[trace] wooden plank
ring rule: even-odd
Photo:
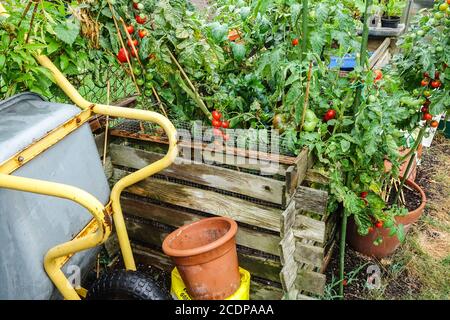
[[[149,265],[168,272],[171,272],[174,266],[170,258],[163,254],[162,252],[158,251],[132,243],[133,252],[136,258],[136,261],[140,263],[145,265]],[[250,298],[253,300],[277,300],[281,299],[283,293],[281,289],[277,287],[272,286],[266,283],[262,283],[251,278],[250,293]]]
[[[279,274],[281,269],[281,265],[279,261],[274,260],[267,258],[243,252],[239,247],[238,252],[239,265],[250,272],[252,274],[261,278],[267,279],[275,282],[279,282]],[[171,230],[164,230],[150,224],[144,224],[134,221],[128,217],[126,220],[126,224],[130,239],[134,240],[154,246],[161,247],[164,238],[169,234]]]
[[[152,178],[148,178],[126,189],[126,191],[137,195],[151,198],[160,201],[186,208],[194,209],[198,211],[220,216],[224,216],[229,217],[237,221],[262,228],[279,232],[280,228],[280,220],[281,210],[254,203],[238,198],[222,194],[215,192],[169,182]],[[116,180],[130,173],[119,169],[115,169],[114,178]]]
[[[190,148],[212,152],[221,152],[246,158],[259,159],[257,160],[272,162],[276,164],[280,163],[288,165],[294,164],[296,159],[295,157],[275,154],[271,154],[264,152],[233,147],[225,147],[217,146],[213,144],[182,141],[177,144],[181,148]],[[146,134],[129,132],[124,130],[113,129],[111,131],[111,135],[124,138],[137,139],[137,140],[154,142],[164,144],[168,144],[168,138]]]
[[[323,216],[326,212],[328,200],[328,192],[321,190],[301,186],[297,188],[297,190],[294,199],[296,202],[296,209],[300,210],[319,214]]]
[[[289,167],[286,173],[286,190],[289,196],[293,194],[298,186],[302,183],[306,174],[308,163],[308,149],[304,148],[299,154],[296,158],[295,162],[293,166]]]
[[[381,58],[388,49],[391,42],[391,40],[390,38],[386,38],[377,49],[371,56],[369,59],[369,67],[372,69],[380,58]]]
[[[170,167],[159,173],[166,176],[199,184],[248,196],[254,198],[278,204],[282,204],[284,195],[284,182],[256,175],[240,172],[233,170],[191,161],[187,162],[180,158],[178,158]],[[112,144],[110,147],[110,153],[113,164],[136,169],[140,169],[148,165],[161,159],[164,155],[151,152],[145,151],[130,147]]]
[[[321,295],[323,294],[325,287],[326,279],[326,275],[316,272],[300,269],[296,280],[296,285],[299,290],[303,290],[314,294]]]
[[[296,220],[295,225],[293,231],[295,237],[308,240],[312,240],[323,244],[325,240],[325,224],[323,221],[319,221],[301,214],[296,216]]]
[[[296,214],[300,211],[295,208],[295,202],[291,201],[285,211],[282,213],[280,222],[281,226],[280,231],[282,237],[286,237],[284,236],[291,230],[295,223]]]
[[[318,268],[322,268],[324,257],[324,248],[317,246],[312,245],[308,245],[297,242],[295,246],[294,258],[296,262],[308,264]]]
[[[280,258],[282,265],[286,265],[288,263],[289,259],[293,259],[292,258],[296,249],[295,242],[296,240],[292,231],[293,230],[289,230],[284,237],[280,242]]]
[[[186,212],[182,210],[171,208],[139,200],[129,198],[125,196],[121,200],[123,211],[128,214],[142,218],[156,221],[177,228],[199,220],[205,217],[195,214]],[[236,240],[238,244],[249,248],[262,251],[274,255],[278,256],[279,254],[278,244],[280,240],[280,237],[272,234],[268,234],[241,226],[239,226]]]

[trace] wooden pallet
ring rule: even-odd
[[[252,276],[252,299],[280,299],[283,295],[282,284],[287,294],[288,288],[283,281],[289,270],[283,266],[285,259],[279,244],[290,234],[282,217],[291,211],[297,214],[303,210],[295,208],[300,198],[299,187],[306,177],[317,178],[313,173],[307,173],[312,163],[305,148],[297,157],[282,157],[277,171],[262,176],[256,164],[250,164],[249,158],[258,157],[269,162],[273,159],[270,154],[259,154],[235,149],[231,154],[215,158],[216,162],[211,164],[177,161],[161,173],[128,188],[121,199],[130,238],[138,250],[134,253],[148,260],[151,255],[152,264],[166,270],[173,267],[161,251],[162,241],[170,232],[183,225],[209,216],[227,216],[238,222],[240,228],[237,235],[238,253],[240,266],[248,270]],[[114,169],[112,182],[161,158],[167,146],[163,138],[149,135],[112,130],[111,134],[116,137],[109,146],[109,153]],[[302,248],[309,249],[306,245],[319,247],[326,244],[325,236],[319,236],[318,223],[324,232],[333,221],[322,217],[313,224],[305,218],[302,226],[302,231],[293,237],[303,236],[309,242]],[[248,161],[240,161],[233,166],[228,160],[231,156],[240,157]],[[205,147],[197,144],[193,149]],[[279,278],[283,268],[285,274]],[[311,293],[320,294],[319,289]],[[323,259],[327,255],[323,249]],[[312,235],[312,241],[307,235]],[[300,246],[298,252],[302,253]],[[321,271],[313,269],[317,273]]]

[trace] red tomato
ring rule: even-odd
[[[426,121],[428,121],[432,120],[433,116],[429,113],[424,113],[422,119]]]
[[[428,113],[428,107],[424,105],[421,109],[421,112],[426,113]]]
[[[440,78],[440,72],[438,71],[435,72],[435,77],[433,78],[438,79]]]
[[[347,279],[343,279],[343,286],[347,286],[348,282]]]
[[[229,128],[229,121],[223,121],[222,123],[222,127],[226,129]]]
[[[136,48],[133,49],[132,47],[131,52],[131,56],[136,58],[138,55],[138,49]]]
[[[383,226],[383,221],[377,221],[375,225],[377,228],[382,228]]]
[[[383,78],[383,74],[381,70],[377,69],[374,70],[375,76],[375,82],[379,81]]]
[[[441,81],[439,80],[433,80],[431,83],[431,87],[437,89],[435,88],[440,88],[441,86]]]
[[[214,119],[212,121],[212,126],[216,128],[220,128],[222,126],[222,122],[220,120]]]
[[[143,15],[136,15],[135,18],[137,23],[140,24],[145,24],[145,23],[147,19],[147,17]]]
[[[335,118],[336,114],[336,111],[332,109],[330,109],[325,113],[324,117],[325,121],[328,121]]]
[[[139,3],[138,2],[134,2],[133,4],[133,8],[137,10],[139,10]]]
[[[147,35],[147,31],[143,29],[142,29],[138,31],[138,34],[141,39],[143,38]]]
[[[428,72],[424,72],[424,74],[423,74],[425,78],[429,78],[429,73]]]
[[[134,26],[132,25],[130,25],[126,27],[127,31],[130,35],[134,33]]]
[[[215,109],[212,113],[212,115],[213,119],[220,120],[222,116],[221,113],[216,110]]]
[[[421,82],[421,86],[424,87],[428,86],[429,84],[429,83],[428,79],[423,79]]]
[[[433,120],[432,122],[431,120],[430,126],[433,128],[437,128],[439,126],[439,122],[435,120]]]
[[[293,46],[297,46],[299,44],[299,40],[300,39],[296,38],[292,40],[292,44]]]
[[[129,60],[129,54],[128,50],[124,49],[126,48],[121,48],[118,53],[117,56],[118,60],[122,63],[128,62],[127,61],[127,56]]]
[[[362,191],[360,197],[362,198],[366,198],[368,196],[368,192],[366,191],[363,192]]]
[[[136,48],[138,45],[138,39],[137,41],[136,39],[131,41],[129,40],[127,41],[127,45],[130,47],[132,47],[132,43]]]

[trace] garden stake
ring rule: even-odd
[[[200,108],[207,117],[211,120],[212,118],[211,114],[206,106],[197,90],[190,80],[188,76],[173,54],[169,48],[167,48],[169,54],[176,65],[182,74],[193,91],[198,100],[197,102]]]
[[[368,10],[371,5],[373,0],[366,0],[366,4],[365,9],[363,21],[363,28],[361,44],[360,57],[360,66],[364,68],[366,67],[367,63],[367,50],[368,44],[369,28],[367,23],[368,21]],[[362,92],[362,84],[360,84],[357,88],[355,96],[354,104],[354,108],[355,112],[356,113],[360,103]]]
[[[34,6],[31,18],[29,28],[31,32],[33,25],[33,24],[37,10],[39,3],[39,1],[38,1],[34,3]],[[28,32],[26,36],[25,44],[26,43],[28,43],[30,34],[30,32]]]
[[[346,236],[347,222],[347,213],[345,208],[343,212],[341,232],[340,251],[340,281],[339,290],[341,299],[344,299],[344,288],[343,284],[344,276],[345,249]],[[372,0],[366,0],[364,17],[363,20],[363,28],[362,41],[360,55],[360,65],[365,67],[366,63],[367,48],[368,40],[368,35],[369,31],[367,23],[368,17],[368,10],[372,3]],[[358,86],[355,97],[354,106],[355,112],[359,106],[362,92],[362,87]],[[351,180],[350,174],[347,177],[347,186]]]
[[[399,188],[397,191],[394,201],[396,204],[398,200],[400,195],[400,192],[403,188],[403,186],[408,176],[411,169],[412,165],[415,160],[415,156],[411,156],[404,174],[401,180]],[[417,138],[411,150],[413,150],[412,152],[416,153],[418,147],[422,141],[426,129],[426,125],[424,125],[421,129]]]
[[[301,132],[303,127],[305,118],[306,110],[308,106],[310,89],[311,76],[312,72],[312,60],[309,65],[308,73],[307,78],[307,85],[304,100],[302,117],[300,126],[299,131],[300,132]]]
[[[113,21],[117,31],[118,35],[119,42],[120,42],[123,49],[127,50],[123,41],[122,37],[121,32],[114,14],[114,10],[110,2],[110,0],[107,0],[112,15]],[[133,70],[130,58],[128,54],[126,56],[127,60],[131,73],[132,78],[137,90],[137,92],[139,95],[141,94],[140,89],[137,83]]]

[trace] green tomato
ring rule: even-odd
[[[436,12],[434,15],[435,20],[439,20],[443,18],[444,16],[445,15],[441,12]]]
[[[153,74],[149,72],[146,72],[145,78],[147,81],[151,81],[153,78]]]
[[[154,92],[150,89],[148,89],[144,91],[145,96],[150,97],[153,93]]]
[[[147,81],[145,84],[145,88],[148,89],[152,89],[153,87],[153,83],[151,81]]]
[[[138,67],[134,67],[133,69],[133,73],[137,76],[141,75],[142,74],[142,70]]]
[[[368,100],[370,103],[375,103],[377,100],[376,96],[372,95],[369,95]]]
[[[139,78],[139,79],[136,80],[137,85],[140,86],[144,85],[144,80]]]
[[[305,121],[303,126],[303,130],[308,132],[312,132],[316,127],[318,121],[316,120],[312,121]]]
[[[438,53],[443,52],[443,47],[442,46],[438,46],[435,48],[436,52],[440,52]]]
[[[312,122],[317,120],[317,117],[313,111],[309,109],[307,109],[305,115],[305,122]]]
[[[417,35],[421,37],[423,37],[425,33],[425,31],[423,30],[419,30],[418,32],[417,30]]]

